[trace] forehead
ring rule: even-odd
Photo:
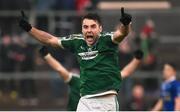
[[[172,69],[174,68],[170,65],[168,64],[165,64],[164,67],[164,69],[169,69],[167,70]]]
[[[82,21],[82,25],[93,25],[94,24],[99,25],[97,21],[95,20],[89,19],[85,19]]]

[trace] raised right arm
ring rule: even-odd
[[[46,45],[49,45],[53,47],[60,47],[59,43],[57,42],[59,41],[58,37],[56,37],[48,33],[41,30],[36,29],[38,28],[33,27],[32,28],[29,32],[32,36],[33,35],[34,38],[40,42]]]
[[[21,11],[21,15],[22,15],[20,20],[19,22],[19,26],[24,30],[27,32],[28,32],[32,35],[33,35],[34,38],[40,42],[46,45],[49,45],[53,47],[60,47],[58,46],[62,47],[58,44],[58,40],[60,40],[55,36],[52,35],[48,33],[43,31],[31,26],[31,24],[26,20],[26,16],[23,11]]]

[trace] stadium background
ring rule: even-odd
[[[180,30],[179,32],[180,26],[180,0],[131,0],[78,0],[26,0],[0,0],[0,110],[65,110],[66,106],[68,89],[66,84],[61,79],[42,59],[38,53],[38,49],[40,48],[40,44],[33,39],[25,32],[18,27],[18,20],[20,16],[20,10],[24,10],[31,24],[41,29],[57,36],[65,36],[72,33],[81,33],[81,17],[86,11],[98,12],[102,18],[104,31],[113,31],[115,25],[118,24],[118,20],[120,16],[120,7],[124,6],[127,11],[133,16],[133,31],[120,45],[119,53],[121,68],[129,62],[132,58],[132,53],[135,49],[140,48],[146,53],[141,67],[131,76],[124,81],[119,95],[120,107],[121,110],[129,110],[127,106],[132,99],[132,89],[134,85],[138,84],[142,85],[145,91],[144,96],[146,100],[143,104],[146,104],[146,110],[149,110],[157,100],[160,93],[159,87],[162,81],[162,63],[165,61],[169,61],[174,62],[177,66],[177,71],[180,67]],[[71,53],[58,49],[51,49],[51,53],[66,67],[71,71],[78,72],[78,65],[75,58]],[[111,4],[116,3],[113,5],[106,5],[106,3]],[[178,78],[180,77],[179,72],[178,73]],[[138,5],[142,3],[144,5]]]

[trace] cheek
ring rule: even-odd
[[[92,31],[96,34],[100,33],[100,30],[99,29],[95,29]]]
[[[87,30],[82,29],[82,30],[83,35],[86,31]]]
[[[169,77],[170,75],[169,71],[166,71],[164,75],[165,77]]]

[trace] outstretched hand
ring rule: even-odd
[[[139,60],[141,60],[143,58],[144,54],[142,50],[139,49],[134,52],[134,57]]]
[[[48,48],[46,46],[42,46],[39,50],[40,55],[43,57],[45,57],[49,52],[48,53]]]
[[[122,22],[122,24],[126,26],[127,25],[129,25],[130,21],[131,23],[132,17],[130,14],[124,12],[124,7],[122,7],[121,10],[121,15],[120,22]]]
[[[27,18],[24,12],[25,11],[21,11],[21,15],[19,23],[19,26],[24,30],[28,32],[32,29],[32,28],[31,24],[28,23]]]

